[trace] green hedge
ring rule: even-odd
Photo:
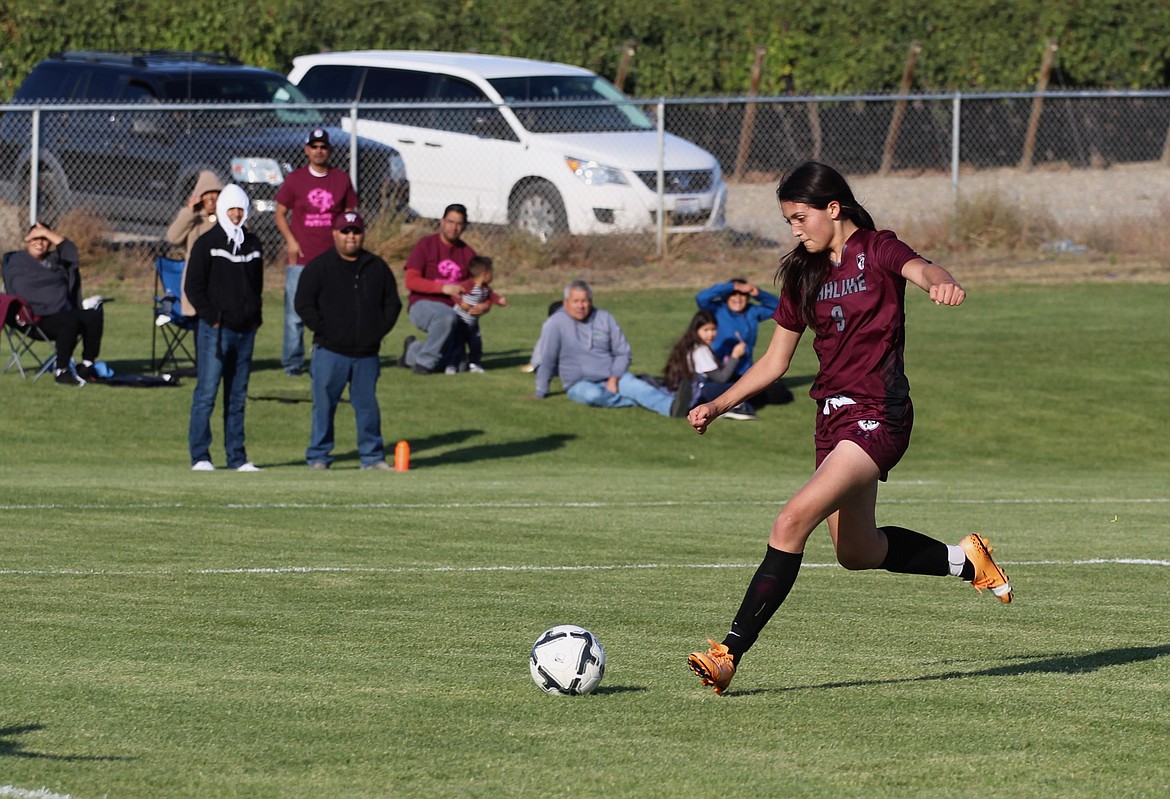
[[[286,72],[294,55],[329,50],[369,48],[477,51],[562,61],[588,67],[614,78],[625,42],[633,39],[638,49],[625,88],[638,96],[743,95],[747,90],[756,46],[766,47],[762,94],[873,92],[897,91],[910,44],[920,44],[914,90],[1027,90],[1035,85],[1047,39],[1059,44],[1053,87],[1166,88],[1170,83],[1170,5],[1137,0],[827,0],[819,4],[772,0],[726,6],[701,0],[672,0],[657,4],[637,4],[622,0],[351,0],[347,2],[274,0],[261,4],[233,0],[184,6],[161,0],[99,0],[63,6],[36,0],[9,0],[0,9],[0,99],[8,99],[29,69],[42,57],[62,49],[176,48],[228,52],[250,63]]]

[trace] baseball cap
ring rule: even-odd
[[[309,145],[316,143],[322,143],[326,145],[330,145],[330,141],[328,133],[325,129],[317,128],[309,132],[306,139],[306,144]]]
[[[365,228],[364,219],[355,211],[348,211],[336,215],[333,220],[333,229],[339,231],[349,228],[357,228],[359,232],[364,232]]]

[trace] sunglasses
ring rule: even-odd
[[[325,144],[319,144],[312,144],[308,145],[309,149],[316,150],[330,150],[332,146]]]
[[[362,235],[363,231],[355,227],[347,227],[338,231],[343,235]]]

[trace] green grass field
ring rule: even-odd
[[[248,406],[248,452],[263,474],[190,473],[185,441],[191,389],[69,388],[0,376],[0,797],[615,797],[1166,797],[1170,783],[1170,467],[1165,428],[1170,419],[1170,289],[1163,285],[977,286],[962,309],[941,309],[912,294],[907,361],[918,413],[913,446],[880,494],[878,518],[955,541],[971,530],[987,532],[1017,591],[1009,607],[952,579],[847,572],[835,565],[825,532],[814,533],[800,581],[722,699],[701,688],[686,666],[686,653],[725,633],[781,502],[807,478],[812,463],[811,342],[804,342],[789,381],[798,401],[762,410],[759,423],[719,422],[701,439],[682,422],[639,411],[586,410],[562,396],[530,401],[531,377],[519,373],[551,296],[522,294],[484,320],[488,374],[418,377],[391,365],[410,326],[405,318],[387,339],[380,395],[386,441],[410,440],[415,458],[408,474],[359,472],[350,408],[338,410],[339,463],[323,474],[303,466],[309,425],[308,378],[287,379],[279,369],[280,297],[270,296]],[[592,629],[607,649],[608,671],[597,694],[573,699],[543,696],[528,678],[527,650],[540,631],[561,622]],[[635,371],[655,372],[693,310],[687,292],[598,293],[597,304],[615,312],[635,347]],[[150,353],[150,309],[125,296],[109,307],[105,359],[123,373],[144,370]],[[224,465],[219,431],[212,454]]]

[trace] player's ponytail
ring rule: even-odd
[[[862,229],[876,230],[876,226],[871,216],[857,200],[844,177],[830,166],[810,160],[797,167],[781,179],[777,191],[777,202],[798,202],[823,211],[834,200],[840,205],[843,215]],[[816,329],[815,305],[821,285],[831,269],[830,252],[811,253],[799,242],[789,253],[782,257],[774,279],[781,289],[781,293],[793,297],[804,321],[810,328]]]

